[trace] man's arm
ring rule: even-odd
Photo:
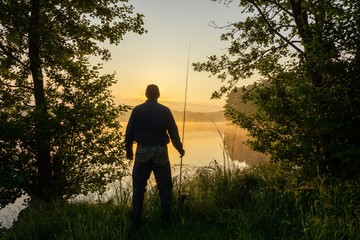
[[[183,149],[183,145],[181,142],[177,126],[173,116],[171,112],[170,113],[168,119],[168,132],[172,143],[175,148],[179,153],[181,157],[185,155],[185,150]]]
[[[126,158],[130,160],[133,160],[134,156],[133,150],[134,134],[134,112],[132,112],[130,116],[126,130],[125,137],[125,144],[126,154]]]

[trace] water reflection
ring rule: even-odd
[[[251,150],[245,143],[248,138],[245,130],[239,128],[234,125],[227,122],[188,122],[185,127],[185,133],[184,146],[186,153],[182,163],[195,166],[204,166],[208,165],[213,161],[217,161],[218,163],[222,163],[228,152],[230,159],[236,164],[245,165],[254,165],[268,162],[268,157],[260,153]],[[180,163],[178,154],[172,146],[169,146],[169,152],[171,163],[175,165]],[[178,123],[179,127],[183,125]],[[179,129],[180,133],[183,129]]]
[[[255,165],[267,163],[269,161],[269,157],[259,152],[253,151],[246,145],[246,141],[250,138],[247,135],[247,131],[236,126],[228,123],[228,127],[225,128],[224,135],[224,139],[226,144],[226,148],[232,160],[246,163],[246,165],[254,166]]]

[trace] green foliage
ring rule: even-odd
[[[310,180],[299,178],[296,171],[289,170],[286,165],[276,164],[271,164],[248,168],[241,170],[237,168],[223,168],[215,163],[209,166],[201,168],[193,175],[186,175],[183,184],[187,197],[183,203],[177,202],[177,181],[174,181],[173,224],[169,229],[162,228],[160,219],[161,209],[156,188],[148,188],[146,195],[143,216],[143,224],[138,232],[133,229],[130,220],[130,207],[129,195],[132,191],[128,188],[118,189],[114,200],[106,203],[91,204],[87,203],[55,203],[51,205],[35,204],[22,212],[19,220],[10,230],[4,230],[0,239],[75,239],[79,240],[102,239],[234,239],[335,239],[343,239],[356,240],[360,235],[360,197],[359,180],[343,181],[319,176]]]
[[[114,74],[100,75],[101,65],[91,65],[89,59],[94,56],[108,61],[111,57],[110,52],[100,46],[101,41],[119,45],[125,33],[130,31],[140,34],[144,33],[142,15],[133,13],[133,6],[126,4],[124,0],[88,1],[19,1],[1,1],[0,6],[0,131],[0,176],[0,208],[13,201],[22,194],[27,193],[33,198],[49,200],[97,190],[102,191],[106,184],[122,177],[127,166],[122,160],[123,156],[122,136],[117,118],[130,108],[126,105],[117,106],[114,102],[109,87],[115,83]]]
[[[226,115],[235,123],[248,130],[253,140],[249,140],[249,145],[256,150],[270,155],[272,160],[287,162],[300,169],[308,176],[313,177],[319,174],[329,174],[339,177],[356,177],[360,171],[359,119],[360,113],[359,82],[360,38],[359,31],[360,21],[359,17],[360,7],[359,2],[349,1],[240,1],[245,20],[227,26],[229,31],[221,36],[222,40],[231,42],[227,54],[220,56],[210,56],[207,62],[193,64],[196,71],[207,71],[227,84],[220,88],[212,97],[220,97],[228,92],[228,101],[226,107]],[[237,86],[241,80],[251,76],[255,73],[259,73],[258,83],[244,89],[239,99],[233,91],[240,91]],[[242,103],[253,104],[256,108],[255,112],[244,109]]]
[[[21,220],[13,228],[18,230],[5,233],[5,239],[29,239],[27,240],[49,239],[129,239],[124,236],[130,226],[122,223],[128,223],[124,221],[129,215],[129,209],[121,206],[117,206],[110,204],[101,203],[96,204],[80,203],[69,204],[53,203],[49,205],[38,203],[33,206],[28,208],[21,213]]]

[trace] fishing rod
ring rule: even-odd
[[[191,46],[191,42],[190,42],[188,50],[187,67],[186,75],[185,92],[184,102],[183,117],[182,136],[182,143],[184,147],[185,133],[185,127],[186,115],[187,97],[188,79],[189,66],[190,52]],[[180,201],[184,201],[185,197],[185,194],[182,193],[182,170],[183,160],[183,156],[181,156],[180,159],[180,172],[179,181],[178,200]]]

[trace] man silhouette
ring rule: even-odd
[[[125,142],[126,144],[126,158],[132,161],[134,157],[133,150],[133,143],[137,142],[137,147],[136,151],[132,177],[133,181],[132,218],[135,229],[139,229],[144,197],[148,180],[152,171],[154,173],[161,202],[162,214],[162,219],[164,226],[168,226],[170,222],[172,183],[171,171],[168,153],[167,144],[171,141],[173,145],[182,157],[185,153],[179,136],[178,129],[172,114],[169,108],[163,105],[158,103],[160,92],[158,86],[152,84],[147,86],[145,94],[147,98],[145,102],[135,107],[132,112],[126,130]]]

